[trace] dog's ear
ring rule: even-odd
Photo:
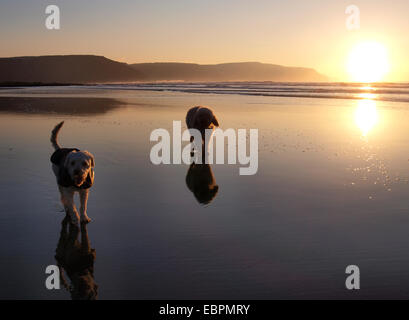
[[[91,170],[90,174],[89,172],[89,176],[91,181],[91,185],[93,185],[94,181],[94,170]]]
[[[86,180],[85,184],[83,186],[87,188],[90,188],[94,183],[94,171],[92,168],[89,172],[87,177]]]
[[[88,151],[84,151],[82,152],[88,156],[90,161],[91,161],[91,167],[94,168],[95,166],[95,159],[93,155],[89,152]]]
[[[219,127],[219,123],[215,115],[213,115],[212,122],[216,127]]]

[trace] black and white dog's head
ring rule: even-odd
[[[61,186],[68,187],[73,186],[79,188],[88,188],[92,186],[94,179],[94,171],[95,163],[94,156],[90,152],[77,149],[60,148],[54,152],[54,153],[51,157],[51,162],[58,167],[59,170],[57,176],[58,182]]]

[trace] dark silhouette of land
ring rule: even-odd
[[[149,63],[133,64],[132,67],[148,81],[168,80],[201,81],[284,81],[293,82],[291,81],[303,82],[312,81],[310,82],[328,81],[328,78],[309,68],[287,67],[271,64],[267,64],[255,62],[244,62],[240,63],[229,63],[209,65],[204,65],[185,63]]]
[[[81,55],[71,55],[67,56],[50,56],[30,57],[0,58],[0,83],[41,83],[76,84],[133,81],[141,78],[138,72],[125,63],[120,63],[101,56]]]
[[[153,63],[127,64],[114,61],[101,56],[85,55],[68,55],[63,56],[16,57],[12,58],[0,58],[0,85],[5,86],[38,85],[50,84],[54,85],[75,84],[110,83],[121,82],[154,81],[277,81],[291,81],[308,82],[327,81],[328,79],[311,68],[286,67],[277,65],[254,62],[230,63],[211,65],[204,65],[185,63]]]

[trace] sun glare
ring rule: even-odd
[[[363,99],[358,101],[358,105],[355,112],[355,122],[358,128],[360,129],[363,136],[366,137],[370,130],[377,124],[378,120],[378,114],[376,106],[376,102],[373,100],[367,99]]]
[[[355,46],[351,51],[348,58],[347,67],[349,73],[352,81],[369,83],[381,81],[388,72],[390,68],[387,50],[383,45],[377,42],[364,42]]]

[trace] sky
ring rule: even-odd
[[[95,54],[126,63],[151,62],[188,62],[206,64],[251,61],[312,68],[336,81],[347,81],[349,77],[346,66],[349,55],[354,45],[363,41],[375,41],[382,44],[387,50],[390,68],[383,81],[409,81],[409,62],[407,58],[409,51],[409,0],[308,0],[209,0],[205,1],[189,0],[124,0],[118,1],[98,0],[0,0],[0,57],[64,54]],[[60,7],[61,21],[61,30],[48,30],[45,26],[45,7],[51,3]],[[347,30],[345,8],[352,3],[360,8],[360,30]]]

